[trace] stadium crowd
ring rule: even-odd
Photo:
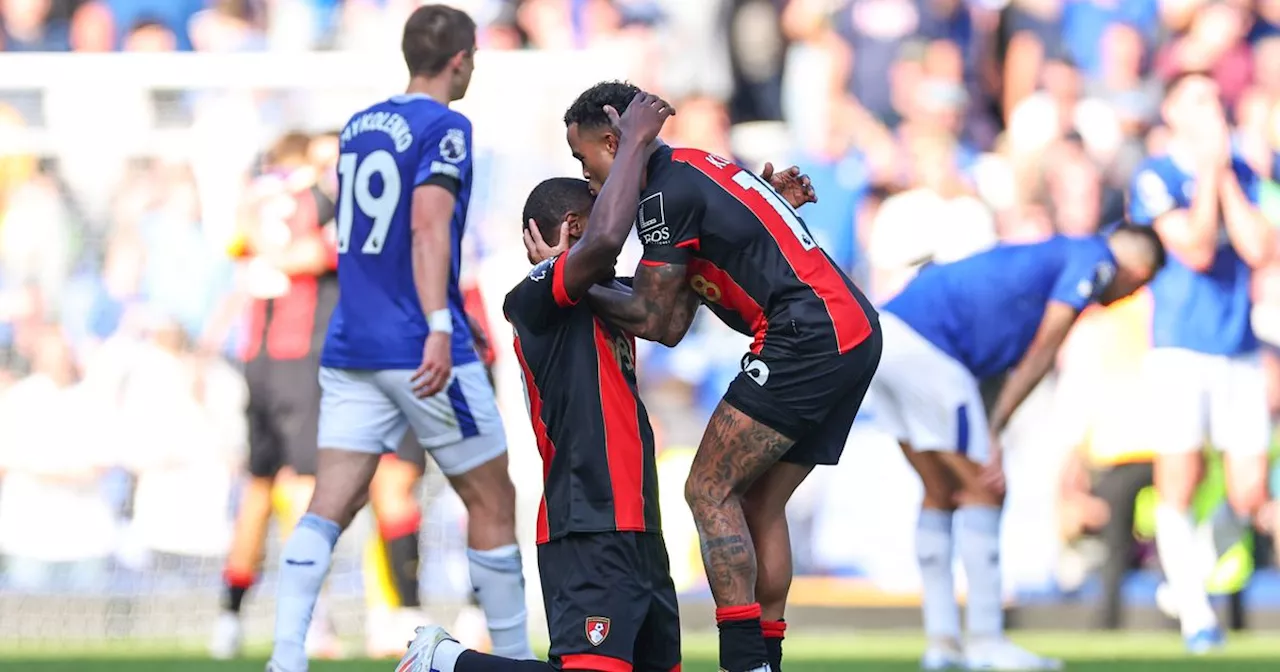
[[[891,297],[923,263],[957,260],[999,243],[1088,234],[1124,215],[1127,186],[1138,163],[1164,146],[1160,117],[1165,81],[1180,70],[1211,72],[1224,96],[1238,151],[1264,179],[1260,208],[1280,227],[1280,55],[1280,1],[1263,0],[457,0],[481,24],[481,50],[619,50],[633,65],[627,77],[677,103],[665,140],[756,163],[789,157],[811,176],[820,199],[802,212],[824,248],[880,301]],[[315,134],[304,179],[333,195],[333,153],[297,95],[191,95],[165,91],[104,98],[94,83],[80,90],[0,91],[0,140],[38,128],[64,140],[40,156],[0,150],[0,530],[1,586],[19,590],[103,590],[121,576],[120,567],[164,568],[166,557],[220,558],[230,542],[232,495],[245,463],[247,389],[239,364],[246,318],[238,297],[254,270],[227,250],[268,143],[297,126]],[[1036,494],[1059,521],[1063,560],[1051,570],[1059,589],[1070,592],[1101,564],[1109,598],[1099,624],[1115,625],[1115,596],[1131,560],[1147,562],[1130,532],[1135,497],[1151,481],[1150,454],[1131,417],[1150,320],[1150,295],[1141,293],[1108,309],[1090,310],[1072,334],[1028,440],[1059,485]],[[386,50],[416,2],[401,0],[1,0],[0,50],[15,52]],[[693,445],[720,394],[740,368],[733,334],[714,320],[702,319],[679,348],[645,348],[640,369],[666,445]],[[1280,265],[1255,274],[1253,326],[1263,344],[1272,413],[1280,409]],[[818,493],[797,504],[800,573],[856,573],[865,569],[822,558],[820,509],[836,505]],[[134,149],[130,140],[148,129],[209,127],[195,158]],[[519,245],[510,221],[480,220],[476,257]],[[504,190],[504,174],[486,191]],[[1261,562],[1276,563],[1258,543]]]

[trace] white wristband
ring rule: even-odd
[[[451,311],[447,308],[434,311],[428,314],[428,327],[432,333],[442,333],[451,334],[453,331],[453,319]]]

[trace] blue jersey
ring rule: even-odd
[[[461,247],[472,183],[471,123],[465,116],[424,95],[398,95],[355,114],[341,131],[337,212],[339,300],[330,322],[321,362],[326,367],[373,370],[415,369],[421,364],[424,342],[430,331],[413,280],[411,249],[411,208],[414,188],[426,184],[437,184],[454,192],[456,203],[451,223],[451,264],[447,305],[453,316],[453,364],[458,365],[478,361],[459,288]]]
[[[884,310],[900,318],[921,336],[964,366],[979,379],[1005,372],[1022,358],[1032,342],[1050,301],[1062,302],[1079,311],[1095,301],[1115,276],[1115,260],[1104,237],[1072,238],[1058,236],[1042,243],[1001,246],[956,262],[924,267],[902,292],[885,305]]]
[[[1232,246],[1224,228],[1220,228],[1218,247],[1211,267],[1205,273],[1193,270],[1171,254],[1166,266],[1150,284],[1154,304],[1152,332],[1153,346],[1179,348],[1215,355],[1235,355],[1251,352],[1258,346],[1251,324],[1251,271]],[[1195,177],[1170,156],[1147,158],[1135,175],[1129,201],[1129,218],[1133,223],[1151,225],[1162,215],[1177,209],[1189,208],[1195,192]],[[1254,203],[1258,201],[1259,179],[1241,158],[1233,157],[1232,166],[1243,190]]]

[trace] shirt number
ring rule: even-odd
[[[363,215],[372,221],[371,229],[361,248],[363,254],[380,254],[400,200],[402,186],[398,167],[392,154],[385,150],[378,150],[369,154],[357,164],[358,156],[354,153],[344,153],[340,155],[338,166],[340,193],[338,209],[337,245],[340,255],[348,252],[354,217],[353,201]],[[372,179],[375,174],[380,177],[383,185],[380,194],[375,196],[371,190]]]
[[[742,188],[757,192],[776,211],[799,242],[805,251],[813,250],[817,245],[812,236],[789,203],[782,199],[780,195],[768,184],[762,178],[747,170],[740,170],[733,177],[733,181]]]

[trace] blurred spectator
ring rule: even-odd
[[[69,31],[69,42],[71,49],[77,52],[105,52],[114,50],[116,42],[116,29],[114,17],[106,4],[93,0],[80,5],[72,15]]]
[[[0,44],[6,51],[64,51],[70,48],[68,29],[65,21],[50,18],[51,0],[0,0]]]
[[[50,324],[39,331],[34,348],[31,374],[9,389],[0,400],[0,468],[5,478],[0,493],[0,551],[7,559],[6,574],[16,589],[43,590],[54,588],[82,589],[99,579],[116,544],[116,528],[113,513],[100,487],[102,474],[115,458],[112,442],[102,440],[101,428],[106,424],[102,402],[79,384],[70,351],[58,327]]]

